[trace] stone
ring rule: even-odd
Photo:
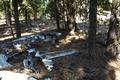
[[[12,66],[11,64],[7,62],[8,58],[6,55],[2,54],[0,54],[0,69],[4,69]]]
[[[44,80],[53,80],[51,78],[47,77],[48,78],[44,78]]]
[[[23,62],[24,67],[28,69],[35,70],[35,61],[31,58],[26,58],[28,59],[24,59]]]
[[[52,71],[53,65],[53,61],[50,59],[42,59],[42,61],[47,69],[50,71]]]

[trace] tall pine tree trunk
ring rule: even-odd
[[[120,0],[113,0],[112,4],[111,13],[110,22],[108,34],[107,43],[107,55],[108,55],[113,58],[115,58],[119,55],[117,54],[120,54]]]
[[[67,7],[67,12],[66,10],[67,14],[67,27],[66,28],[70,31],[74,29],[75,30],[77,26],[76,24],[75,17],[75,10],[74,1],[76,0],[68,0]]]
[[[25,12],[24,17],[25,15],[25,22],[27,28],[28,26],[28,12],[26,6],[25,8]]]
[[[65,30],[67,27],[67,11],[65,7],[66,7],[66,5],[65,0],[61,0],[63,1],[63,14],[64,18],[63,16],[64,20],[64,26],[61,28]]]
[[[15,22],[16,32],[16,37],[19,38],[21,37],[21,28],[19,20],[19,16],[18,5],[18,1],[17,0],[13,0],[14,15]]]
[[[9,27],[11,24],[11,19],[10,6],[9,1],[6,1],[6,23]]]
[[[69,11],[68,18],[68,22],[67,23],[69,30],[75,29],[76,27],[75,23],[76,25],[75,18],[75,12],[74,7],[71,7]]]
[[[89,47],[88,52],[89,53],[89,57],[95,60],[96,60],[97,56],[97,53],[95,51],[96,47],[95,42],[96,44],[96,34],[97,20],[97,0],[90,0],[90,5],[89,14],[90,12],[89,17],[89,39],[88,37],[89,41],[88,43]]]
[[[53,0],[55,1],[55,10],[56,14],[55,12],[55,18],[57,26],[57,29],[60,30],[60,21],[59,12],[57,4],[57,0]]]
[[[13,30],[11,26],[11,18],[10,5],[10,1],[6,1],[6,24],[10,29],[11,27],[11,33],[14,39],[14,35]]]
[[[37,11],[34,10],[33,16],[34,14],[34,19],[36,22],[37,18]]]

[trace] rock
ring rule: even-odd
[[[17,44],[13,46],[17,49],[15,50],[22,51],[22,45],[21,44]]]
[[[50,71],[52,71],[53,65],[53,61],[50,59],[42,59],[42,61],[47,69]]]
[[[23,60],[23,64],[25,68],[30,69],[35,71],[35,62],[32,58],[28,58]]]
[[[49,77],[45,78],[43,79],[45,80],[53,80]]]
[[[45,67],[50,71],[51,71],[53,67],[53,63],[51,59],[46,59],[48,58],[44,55],[39,53],[41,52],[37,51],[36,52],[36,53],[34,57],[30,55],[29,57],[28,55],[28,58],[23,60],[24,67],[27,68],[34,70],[35,70],[35,65],[38,65],[36,64],[37,62],[38,57],[40,61],[41,60],[44,64]],[[34,51],[35,50],[31,50],[30,52]]]
[[[36,52],[35,48],[32,48],[27,50],[28,52],[28,56],[31,57],[35,57],[36,53]]]
[[[12,66],[11,64],[7,62],[8,58],[8,57],[3,54],[0,54],[0,69],[4,69]]]
[[[37,80],[37,79],[31,76],[26,79],[28,80]]]

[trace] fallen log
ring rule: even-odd
[[[58,58],[58,57],[64,57],[65,56],[71,55],[79,52],[77,50],[71,49],[71,50],[55,51],[55,52],[44,52],[44,53],[41,53],[38,51],[35,52],[35,57],[34,58],[36,57],[36,58],[39,58],[39,60],[41,60],[44,65],[49,71],[52,71],[53,65],[54,63],[53,63],[53,59]],[[33,63],[38,61],[34,61],[35,59],[32,58],[33,56],[30,57],[28,58],[23,60],[24,67],[28,68],[28,69],[32,69],[35,70],[35,67],[37,67],[34,65],[35,63]],[[37,60],[37,59],[36,60]]]
[[[17,44],[15,43],[19,44],[27,42],[31,43],[29,42],[36,42],[45,41],[46,42],[53,41],[60,37],[61,35],[62,34],[57,32],[53,32],[51,33],[43,33],[35,34],[27,36],[25,36],[21,38],[17,39],[13,41],[13,44]]]
[[[57,32],[54,32],[50,33],[42,33],[30,35],[22,37],[18,39],[14,40],[11,42],[1,43],[0,49],[1,47],[1,49],[5,48],[9,48],[14,47],[16,49],[20,50],[22,46],[23,47],[24,46],[25,47],[31,43],[36,42],[48,42],[55,43],[55,42],[61,35],[62,34]]]
[[[45,52],[41,54],[38,52],[37,51],[35,56],[38,57],[42,58],[42,59],[46,58],[47,59],[53,59],[59,57],[70,55],[77,53],[78,53],[78,51],[73,49],[69,50],[67,50],[59,51],[49,52]]]

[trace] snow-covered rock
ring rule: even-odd
[[[3,70],[5,71],[0,71],[0,77],[1,79],[0,80],[37,80],[37,79],[28,75],[20,73],[16,73],[11,71],[7,71]]]
[[[7,68],[13,66],[11,64],[7,62],[8,57],[3,54],[0,54],[0,69],[2,69]]]
[[[24,59],[23,62],[24,67],[28,69],[35,70],[35,61],[30,57],[31,58]]]
[[[52,79],[48,77],[43,80],[52,80]]]
[[[17,44],[13,46],[17,49],[16,50],[22,51],[22,45],[21,44]]]
[[[50,59],[42,59],[42,61],[47,69],[50,71],[52,71],[53,65],[53,61]]]

